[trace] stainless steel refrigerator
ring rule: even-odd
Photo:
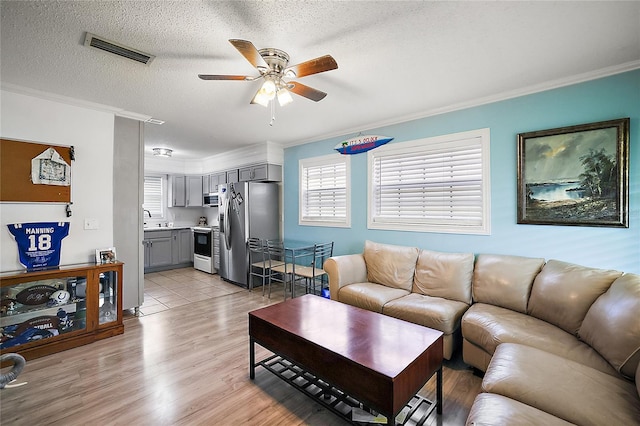
[[[249,277],[249,252],[247,246],[248,238],[275,239],[280,237],[279,225],[280,221],[279,206],[279,187],[278,183],[252,182],[239,182],[220,185],[219,190],[220,264],[219,274],[221,278],[239,285],[248,287]]]

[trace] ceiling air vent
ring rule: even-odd
[[[85,38],[84,45],[96,48],[105,51],[148,65],[155,57],[155,56],[123,45],[103,38],[87,32]]]

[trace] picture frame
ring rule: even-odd
[[[110,247],[103,249],[96,249],[95,252],[96,260],[96,264],[100,264],[113,263],[117,261],[116,252],[116,247]]]
[[[629,117],[612,120],[517,134],[517,186],[517,224],[526,224],[591,226],[628,228],[629,170]]]

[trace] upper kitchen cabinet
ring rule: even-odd
[[[203,196],[202,198],[203,191],[202,176],[186,176],[186,207],[203,207]]]
[[[269,181],[273,182],[282,180],[282,166],[273,164],[263,163],[254,165],[243,167],[238,170],[240,181]]]
[[[201,207],[203,204],[202,193],[203,195],[202,176],[192,176],[172,175],[169,176],[168,193],[168,207]]]
[[[182,175],[170,175],[168,179],[168,207],[186,207],[186,177]]]
[[[226,173],[226,183],[235,183],[239,181],[239,176],[238,169],[234,169],[232,170],[228,170]]]
[[[219,184],[226,184],[226,172],[219,172],[217,173],[211,174],[203,177],[203,193],[206,194],[213,193],[217,193],[219,188]]]

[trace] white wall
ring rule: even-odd
[[[0,93],[0,137],[60,145],[71,145],[75,146],[76,160],[72,162],[72,217],[66,217],[64,204],[39,203],[0,203],[0,221],[3,229],[0,233],[0,271],[23,269],[18,260],[17,246],[6,226],[11,223],[32,222],[49,222],[70,221],[70,234],[63,240],[60,264],[94,262],[95,249],[113,246],[113,166],[114,114],[3,90]],[[84,218],[97,219],[100,227],[96,230],[84,230]]]

